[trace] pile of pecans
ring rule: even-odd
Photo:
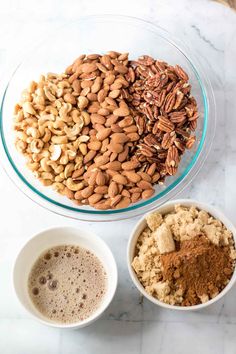
[[[191,133],[196,129],[198,116],[196,100],[190,95],[191,88],[187,75],[182,68],[177,65],[173,67],[162,61],[156,61],[148,56],[142,56],[136,61],[128,61],[128,53],[121,54],[113,51],[102,56],[97,54],[82,55],[61,75],[49,73],[45,76],[41,76],[39,82],[32,82],[27,90],[23,91],[21,100],[15,107],[16,148],[27,157],[27,165],[45,186],[51,185],[55,190],[69,198],[79,205],[89,205],[100,210],[125,208],[141,199],[149,199],[154,193],[154,184],[163,182],[166,176],[174,175],[177,171],[181,156],[186,149],[192,148],[196,137]]]

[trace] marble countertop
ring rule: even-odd
[[[84,223],[63,218],[43,209],[24,196],[12,183],[0,167],[1,224],[0,239],[0,354],[73,354],[77,353],[90,354],[117,354],[121,352],[125,354],[179,354],[236,354],[236,287],[222,300],[201,312],[176,312],[159,308],[145,300],[140,302],[140,296],[130,279],[126,265],[126,247],[129,234],[136,221],[136,219],[125,221],[125,229],[122,222],[116,222],[115,226],[109,223]],[[22,0],[0,1],[0,74],[9,76],[11,70],[19,61],[21,57],[34,43],[62,25],[83,15],[109,13],[125,14],[140,17],[154,22],[173,33],[187,44],[195,53],[208,73],[215,93],[218,117],[216,135],[210,156],[198,176],[185,191],[181,193],[182,197],[190,197],[216,205],[224,211],[234,221],[236,205],[236,190],[235,186],[236,168],[236,121],[234,117],[236,109],[236,73],[235,69],[236,47],[236,15],[232,10],[209,0],[122,0],[116,1],[102,0],[98,1],[92,0],[42,0],[38,1]],[[110,246],[118,263],[119,277],[118,289],[114,300],[101,319],[89,327],[75,331],[67,331],[48,328],[32,320],[16,299],[11,282],[12,268],[15,255],[30,236],[43,228],[55,225],[76,225],[86,227],[100,235]]]

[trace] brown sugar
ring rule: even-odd
[[[202,298],[212,298],[218,294],[225,287],[232,275],[234,266],[232,258],[230,256],[230,246],[218,246],[209,241],[207,237],[203,235],[199,235],[190,240],[188,240],[181,242],[176,242],[176,250],[167,254],[161,255],[163,281],[167,281],[171,289],[175,291],[182,288],[183,297],[182,306],[192,306],[203,302]]]

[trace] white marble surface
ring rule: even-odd
[[[90,354],[117,354],[121,352],[125,354],[167,354],[172,353],[191,354],[236,354],[236,287],[223,300],[201,312],[182,313],[161,309],[146,301],[140,303],[140,297],[130,280],[126,266],[126,246],[129,233],[136,220],[125,221],[125,229],[123,223],[109,224],[86,224],[60,217],[40,208],[19,192],[0,168],[1,224],[0,245],[0,354],[73,354],[77,353]],[[236,205],[236,189],[235,185],[236,169],[236,122],[235,118],[236,104],[236,73],[235,69],[236,49],[236,13],[210,0],[121,0],[117,1],[101,0],[36,0],[0,0],[0,74],[8,74],[32,44],[67,22],[77,19],[81,15],[109,13],[126,14],[144,18],[155,22],[185,41],[196,54],[209,73],[215,93],[218,113],[217,132],[212,151],[204,167],[195,180],[181,195],[185,197],[191,197],[217,205],[234,221]],[[119,271],[119,284],[115,299],[102,318],[90,327],[72,332],[47,328],[31,319],[24,309],[19,305],[12,288],[11,275],[14,257],[20,248],[31,235],[44,227],[56,225],[81,225],[98,233],[110,246],[117,260]]]

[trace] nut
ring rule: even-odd
[[[141,199],[150,198],[154,193],[153,184],[162,183],[166,176],[176,174],[181,156],[186,150],[192,148],[196,139],[193,132],[196,128],[198,116],[196,100],[192,97],[187,73],[178,65],[174,67],[144,55],[136,61],[129,61],[127,52],[123,54],[113,51],[103,55],[93,54],[81,56],[60,75],[52,74],[41,76],[39,82],[31,82],[28,88],[23,91],[21,100],[15,107],[16,149],[26,157],[28,167],[45,186],[49,185],[78,204],[88,204],[100,210],[106,210],[110,208],[125,208]]]

